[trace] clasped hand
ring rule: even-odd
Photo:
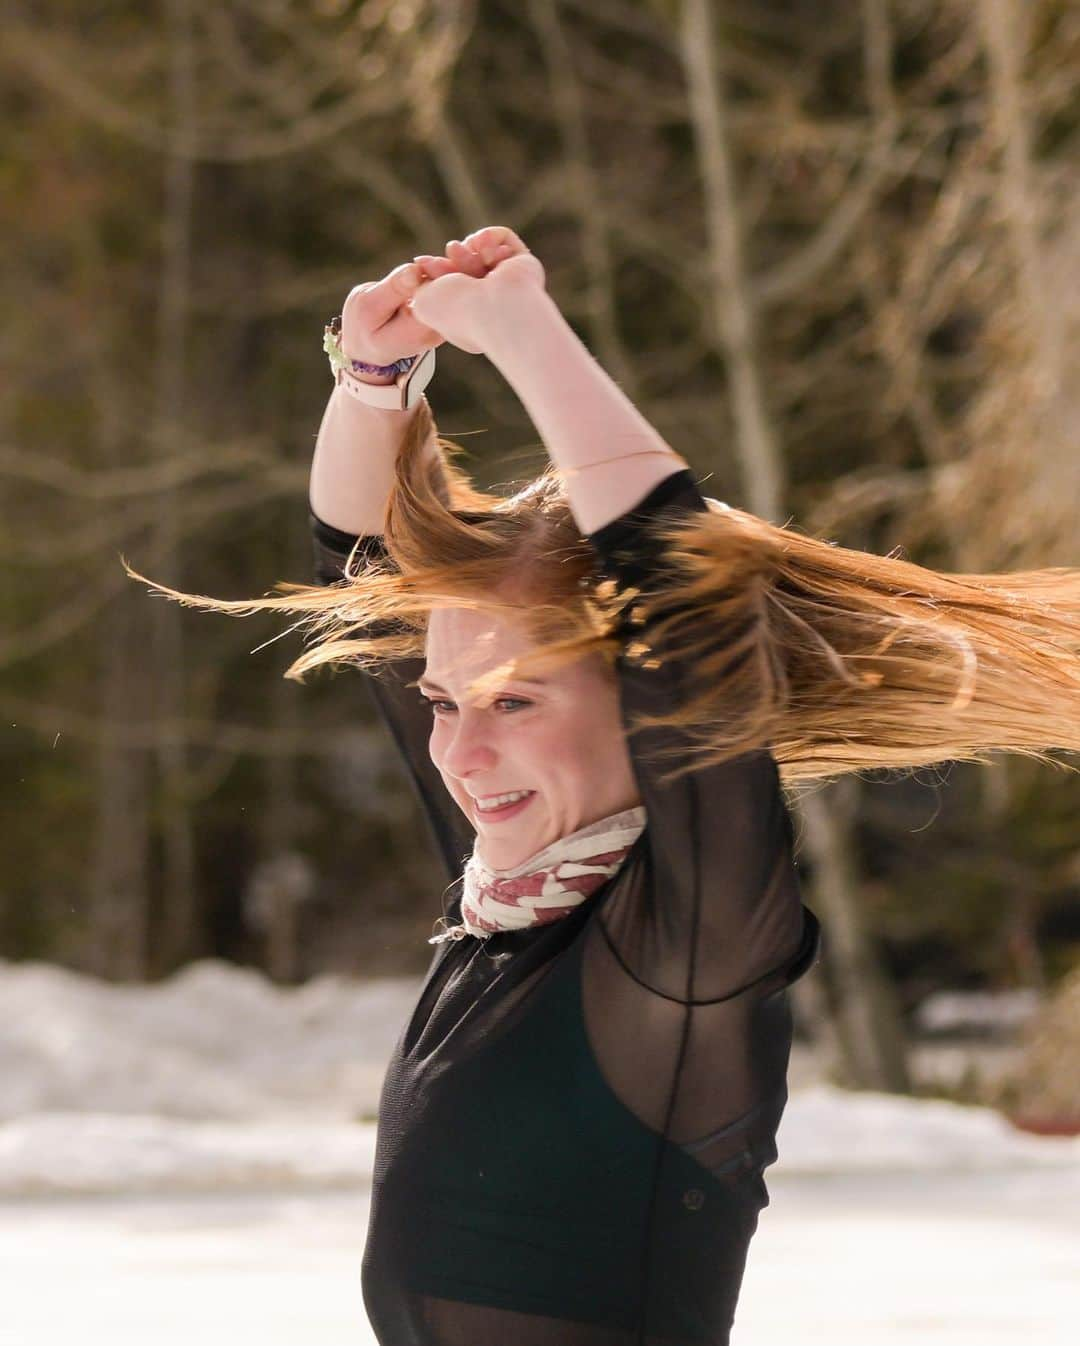
[[[446,341],[471,354],[487,354],[500,331],[513,327],[523,305],[546,291],[544,267],[513,231],[504,226],[488,226],[469,235],[465,240],[448,242],[444,256],[422,255],[389,273],[383,281],[362,283],[351,291],[342,310],[342,345],[350,355],[377,363],[389,363],[403,355],[430,349]]]

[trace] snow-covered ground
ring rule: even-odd
[[[1042,1169],[1023,1173],[791,1175],[769,1179],[771,1198],[752,1243],[731,1346],[1074,1346],[1079,1322],[1080,1185],[1076,1174]],[[360,1295],[359,1269],[367,1217],[367,1193],[270,1192],[0,1202],[0,1341],[5,1346],[65,1346],[86,1341],[112,1346],[233,1346],[239,1339],[263,1346],[373,1346]]]
[[[239,1329],[266,1346],[364,1346],[370,1342],[359,1287],[378,1091],[386,1058],[416,998],[418,981],[319,978],[298,989],[277,989],[257,973],[206,960],[155,987],[113,987],[49,965],[0,963],[0,1346],[65,1346],[78,1335],[115,1346],[232,1343]],[[1080,1333],[1080,1139],[1023,1136],[991,1110],[832,1089],[802,1060],[792,1074],[792,1095],[778,1135],[779,1161],[767,1174],[771,1198],[751,1250],[732,1346],[900,1346],[982,1346],[1072,1343]]]

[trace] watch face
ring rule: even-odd
[[[404,406],[409,409],[417,403],[433,374],[435,366],[435,349],[430,348],[416,361],[404,377]]]

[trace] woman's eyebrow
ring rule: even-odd
[[[421,691],[426,689],[439,692],[444,692],[447,690],[430,679],[426,675],[422,675],[417,681],[416,685]],[[546,680],[533,678],[512,678],[507,681],[532,685],[541,686],[546,685]]]

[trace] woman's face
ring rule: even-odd
[[[425,675],[419,680],[422,693],[432,702],[433,721],[429,753],[449,791],[476,829],[478,856],[493,870],[513,869],[555,840],[590,823],[641,803],[621,723],[617,685],[597,654],[545,674],[540,684],[519,679],[506,679],[486,706],[465,700],[469,681],[534,648],[519,624],[502,615],[443,607],[431,613],[427,634]],[[532,797],[506,817],[483,815],[475,801],[520,790],[533,791]]]

